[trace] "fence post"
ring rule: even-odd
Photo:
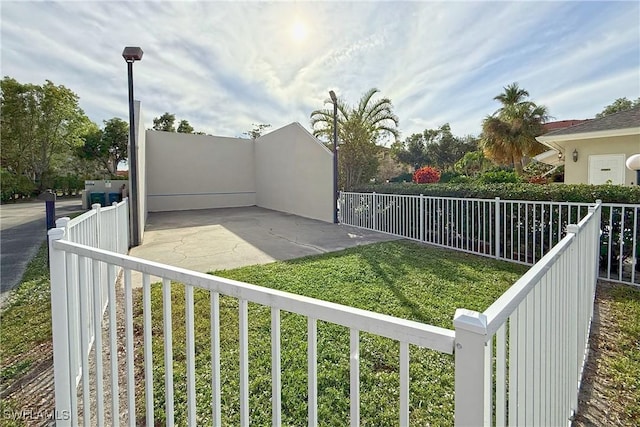
[[[501,250],[500,241],[501,237],[500,232],[500,197],[495,197],[494,208],[495,215],[494,216],[495,221],[494,224],[494,235],[495,240],[494,244],[495,250],[495,259],[499,259],[501,254]]]
[[[96,219],[95,238],[96,238],[95,242],[96,248],[98,248],[103,249],[100,245],[100,223],[101,205],[99,204],[93,204],[92,207],[93,210],[96,210]]]
[[[490,415],[491,408],[485,406],[485,401],[489,396],[485,396],[486,391],[485,384],[485,369],[486,357],[485,348],[487,337],[487,320],[485,314],[465,309],[457,309],[454,317],[455,343],[455,426],[476,426],[485,424],[486,417]]]
[[[66,265],[65,252],[54,247],[55,242],[63,238],[65,233],[65,228],[55,228],[48,231],[49,241],[52,324],[54,371],[55,415],[57,426],[71,426],[71,396],[75,391],[75,383],[72,379],[69,362],[69,326],[67,317],[69,310],[67,306]],[[68,222],[68,218],[60,218],[59,223]]]
[[[424,195],[420,193],[420,205],[419,209],[420,217],[420,240],[421,242],[425,242],[425,235],[424,231],[425,227],[425,222],[424,201]]]
[[[372,229],[377,231],[377,195],[374,191],[372,194],[372,206],[373,204],[372,213]]]

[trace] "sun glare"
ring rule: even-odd
[[[291,36],[294,41],[299,43],[300,42],[304,41],[307,35],[307,29],[304,23],[300,21],[297,21],[292,25],[291,30]]]

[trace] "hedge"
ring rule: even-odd
[[[601,185],[569,184],[552,184],[544,185],[524,183],[502,183],[498,184],[458,183],[419,184],[411,183],[385,183],[364,185],[354,188],[353,192],[419,195],[423,194],[427,196],[490,199],[497,197],[507,200],[523,200],[591,203],[598,199],[606,203],[623,203],[636,204],[640,203],[640,186]]]

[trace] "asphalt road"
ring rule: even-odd
[[[0,209],[0,303],[4,303],[10,292],[21,280],[28,263],[33,257],[42,243],[46,240],[46,224],[45,203],[40,201],[9,204],[1,204]],[[81,198],[73,198],[69,199],[57,199],[56,204],[56,219],[73,213],[82,211]]]

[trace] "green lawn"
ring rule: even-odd
[[[289,261],[216,272],[221,276],[452,329],[454,310],[461,308],[483,311],[526,271],[526,267],[447,250],[432,248],[409,242],[398,241],[368,245],[328,254]],[[360,339],[361,425],[398,425],[399,381],[398,366],[399,344],[394,341],[362,332]],[[411,346],[410,391],[411,422],[417,425],[453,425],[454,357]],[[321,425],[347,425],[349,421],[349,331],[344,327],[318,322],[318,414]],[[283,312],[281,321],[283,425],[307,425],[306,317]],[[271,416],[270,329],[270,309],[249,304],[250,418],[255,425],[269,425]],[[223,419],[224,425],[237,425],[239,421],[237,300],[221,296],[221,360]],[[203,291],[195,291],[198,424],[211,424],[209,294]],[[173,285],[174,374],[177,423],[184,425],[186,410],[184,303],[183,286]],[[161,286],[155,284],[152,289],[156,421],[164,422],[164,377]],[[137,330],[142,333],[141,306],[138,302]],[[139,399],[140,410],[144,403]]]
[[[0,390],[4,391],[16,381],[28,374],[33,367],[44,358],[50,357],[51,327],[50,291],[49,272],[47,265],[47,247],[45,242],[28,265],[20,285],[13,292],[0,313]],[[20,402],[15,399],[5,397],[0,402],[0,413],[17,413],[21,407],[31,409],[36,406],[35,402]],[[8,426],[24,425],[24,420],[9,417],[0,424]],[[45,349],[44,354],[40,345]]]
[[[624,412],[618,416],[630,425],[640,425],[640,289],[624,285],[617,285],[603,288],[603,300],[605,304],[610,304],[612,319],[615,329],[602,339],[610,341],[610,345],[604,353],[600,366],[601,370],[599,373],[609,380],[610,387],[605,390],[606,397],[619,402]]]

